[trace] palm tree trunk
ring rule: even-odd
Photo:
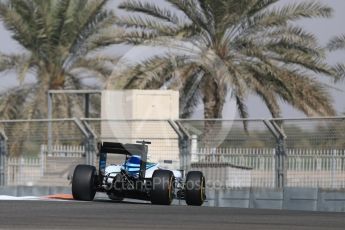
[[[225,87],[219,87],[219,86],[212,77],[208,76],[207,75],[204,85],[203,90],[204,90],[203,94],[204,94],[203,98],[204,110],[204,118],[207,119],[213,119],[222,118],[222,113],[225,101],[226,91]]]
[[[222,112],[224,107],[227,90],[224,86],[219,87],[215,79],[208,75],[205,79],[203,89],[204,119],[215,119],[222,118]],[[203,144],[207,147],[212,148],[218,146],[217,135],[221,127],[221,122],[214,120],[206,120],[204,123]]]

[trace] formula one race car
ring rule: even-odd
[[[89,201],[93,200],[96,192],[105,192],[111,200],[120,201],[125,198],[137,199],[151,201],[152,204],[167,205],[171,205],[173,198],[184,199],[188,205],[201,206],[206,198],[205,193],[205,179],[201,171],[192,171],[188,172],[185,181],[180,170],[167,170],[160,168],[159,164],[147,162],[148,145],[150,142],[141,141],[140,144],[128,144],[104,142],[98,146],[99,150],[99,169],[97,173],[96,167],[88,165],[78,165],[75,169],[72,181],[72,192],[74,199],[78,200]],[[123,164],[106,166],[107,154],[121,154],[125,156],[125,160]]]

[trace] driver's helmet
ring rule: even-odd
[[[127,161],[127,164],[138,165],[140,165],[141,161],[141,157],[137,155],[135,155],[131,156]]]
[[[122,165],[123,170],[127,171],[127,173],[134,177],[138,177],[139,175],[141,159],[141,157],[137,155],[133,155]]]

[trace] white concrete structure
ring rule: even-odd
[[[163,90],[126,90],[124,91],[106,91],[102,92],[102,98],[101,117],[103,121],[101,125],[101,136],[103,141],[115,141],[129,143],[134,143],[138,140],[145,140],[153,142],[149,147],[150,160],[161,163],[168,160],[174,163],[179,163],[179,158],[178,137],[176,133],[169,124],[167,120],[179,118],[179,93],[175,91]],[[147,120],[144,122],[141,120]]]
[[[179,119],[179,94],[177,91],[165,90],[126,90],[124,91],[102,91],[102,107],[101,111],[102,119],[130,120],[133,119],[147,120],[158,119],[164,120],[171,119]]]
[[[208,186],[218,189],[223,188],[248,188],[252,186],[252,169],[243,167],[239,167],[229,163],[224,163],[219,162],[219,163],[191,163],[191,169],[197,171],[202,171],[206,179],[206,182]]]

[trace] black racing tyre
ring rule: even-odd
[[[174,175],[171,171],[167,170],[157,170],[153,173],[152,180],[151,201],[152,204],[163,205],[169,205],[172,203],[174,190]]]
[[[201,206],[206,198],[205,191],[205,177],[204,177],[202,172],[198,171],[190,171],[187,175],[186,179],[185,190],[185,196],[186,202],[188,205],[197,206]]]
[[[96,169],[94,166],[86,165],[79,165],[75,168],[72,181],[72,194],[74,199],[77,200],[87,201],[91,201],[94,199],[96,191],[95,185],[96,175]]]

